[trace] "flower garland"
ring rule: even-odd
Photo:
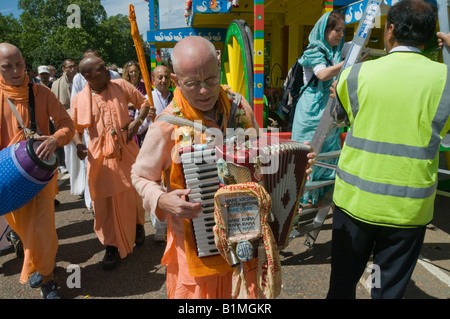
[[[158,1],[155,1],[154,6],[154,26],[155,30],[156,30],[160,29],[158,27],[158,15],[156,13],[158,9],[159,5]]]
[[[186,23],[188,23],[188,19],[189,17],[192,13],[192,6],[193,0],[186,0],[185,3],[185,13],[184,15]]]
[[[177,105],[175,100],[173,98],[173,112],[175,116],[176,114],[176,116],[184,118],[183,114],[181,112],[181,107],[180,107]]]
[[[244,108],[242,104],[240,103],[237,110],[236,109],[234,121],[236,124],[236,128],[242,128],[244,129],[250,125],[251,125],[250,120],[246,115],[245,109]],[[229,85],[222,85],[223,88],[228,95],[230,99],[230,102],[232,102],[232,97],[234,93]]]
[[[236,128],[242,128],[244,129],[250,125],[251,125],[250,120],[246,115],[245,109],[244,108],[242,104],[239,104],[237,109],[235,113],[234,123],[236,123]],[[173,100],[173,114],[179,117],[185,118],[184,117],[181,111],[181,107],[177,104],[175,100]],[[223,89],[225,90],[228,95],[231,103],[232,101],[232,94],[234,94],[230,86],[226,85],[222,85]]]

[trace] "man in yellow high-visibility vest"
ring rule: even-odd
[[[342,107],[340,114],[344,114],[350,126],[338,165],[334,195],[335,210],[333,215],[332,266],[328,298],[354,298],[357,283],[364,271],[369,258],[373,253],[372,298],[402,298],[415,266],[423,243],[426,226],[432,220],[437,181],[437,171],[439,163],[439,144],[450,128],[450,72],[447,65],[431,61],[421,54],[420,48],[431,40],[435,33],[437,10],[435,6],[422,0],[404,0],[391,7],[387,17],[384,39],[387,55],[379,59],[357,64],[343,71],[336,87],[336,93]]]

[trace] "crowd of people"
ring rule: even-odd
[[[159,240],[167,242],[161,264],[166,266],[167,297],[188,299],[236,297],[233,287],[233,269],[221,255],[203,258],[196,255],[190,223],[203,210],[200,203],[185,201],[191,190],[184,188],[181,164],[172,158],[178,142],[173,138],[179,124],[153,120],[160,115],[174,115],[224,132],[228,128],[259,128],[249,102],[220,83],[220,66],[214,45],[203,37],[191,36],[178,41],[172,52],[173,71],[161,65],[152,71],[153,92],[146,92],[137,62],[131,61],[125,64],[122,76],[109,68],[95,49],[86,50],[78,66],[73,58],[62,61],[63,75],[55,81],[48,66],[38,67],[40,85],[30,72],[18,48],[8,43],[0,44],[0,91],[1,149],[25,138],[5,100],[11,100],[28,123],[29,84],[40,107],[35,111],[43,142],[36,151],[39,157],[45,158],[58,151],[70,175],[71,194],[83,195],[86,207],[94,211],[94,232],[106,250],[102,263],[104,270],[111,270],[145,239],[144,225],[146,212],[150,214]],[[337,121],[345,121],[351,129],[343,146],[336,173],[324,178],[335,178],[331,274],[328,298],[354,298],[356,286],[370,255],[381,270],[382,285],[372,289],[372,298],[401,298],[417,261],[427,225],[432,219],[437,174],[439,142],[450,129],[450,82],[447,65],[429,60],[420,54],[420,48],[434,37],[437,17],[436,6],[422,0],[404,0],[390,8],[385,27],[386,57],[357,64],[342,71],[341,51],[344,43],[344,17],[336,11],[322,15],[309,36],[310,45],[298,62],[305,68],[305,84],[315,77],[298,102],[293,123],[292,140],[310,143],[330,94],[339,101],[335,112]],[[41,288],[44,298],[59,298],[53,272],[58,244],[55,227],[55,196],[57,192],[57,173],[51,181],[29,204],[4,216],[23,244],[24,258],[20,281]],[[258,267],[254,259],[242,264],[242,277],[246,279],[247,298],[258,298]],[[316,154],[310,151],[306,174],[314,180],[323,178],[324,172],[314,166]],[[341,149],[338,133],[334,131],[324,145],[327,150]],[[317,204],[325,193],[310,193],[303,196],[303,203]],[[438,33],[440,47],[450,44],[450,35]],[[238,101],[239,119],[232,110],[232,101]],[[173,92],[168,88],[172,80],[176,87]],[[398,117],[407,118],[403,124],[398,122]],[[385,129],[379,131],[380,122]]]
[[[0,47],[2,66],[6,71],[1,73],[3,85],[1,91],[5,98],[11,98],[26,123],[29,115],[24,105],[29,102],[29,96],[24,91],[20,97],[15,91],[22,92],[30,83],[35,91],[35,96],[39,105],[38,126],[45,127],[43,118],[47,118],[48,125],[40,131],[51,143],[50,153],[57,152],[59,159],[58,173],[70,174],[71,195],[81,195],[88,209],[93,210],[95,222],[94,231],[106,249],[102,265],[105,270],[112,269],[116,266],[119,256],[123,258],[132,251],[134,244],[141,245],[145,240],[144,221],[144,210],[141,199],[131,185],[129,173],[147,129],[153,118],[169,104],[172,96],[170,70],[162,65],[155,68],[152,77],[155,88],[152,92],[155,107],[149,105],[138,62],[130,61],[124,67],[124,75],[106,67],[97,50],[90,48],[85,51],[79,64],[72,58],[63,59],[61,67],[62,75],[57,78],[51,73],[52,67],[42,65],[37,68],[37,77],[31,66],[25,62],[19,49],[12,44],[2,43]],[[23,256],[24,260],[20,282],[27,283],[34,288],[41,287],[43,298],[59,298],[56,284],[53,278],[53,270],[58,244],[55,227],[54,212],[57,205],[57,173],[54,178],[36,198],[18,211],[7,214],[6,219],[13,230],[9,236],[18,256]],[[20,130],[10,128],[5,124],[2,131],[2,148],[25,137]],[[115,141],[120,149],[119,153],[105,155],[105,138],[104,133],[116,129]],[[166,223],[152,220],[158,232],[156,240],[165,241]],[[2,109],[2,122],[15,123],[10,108]],[[106,188],[95,185],[94,181],[103,182],[107,179],[113,179],[107,184],[118,186]],[[100,111],[101,117],[93,117],[102,123],[90,123],[91,115]],[[105,105],[111,97],[118,103]],[[130,143],[130,136],[140,138],[134,143]],[[92,162],[86,159],[88,146]],[[128,73],[129,65],[134,65],[135,69]],[[98,136],[100,131],[100,141],[89,137]],[[32,220],[24,216],[37,215]],[[118,174],[109,174],[111,168]],[[133,118],[128,117],[133,109]]]

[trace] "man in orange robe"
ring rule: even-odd
[[[133,85],[122,79],[111,80],[110,74],[101,58],[92,56],[82,59],[79,65],[80,72],[86,79],[88,83],[81,92],[74,96],[71,107],[71,116],[75,123],[76,132],[74,139],[78,156],[82,160],[88,155],[88,165],[87,169],[88,183],[93,204],[95,220],[94,229],[101,243],[107,248],[103,260],[103,269],[108,270],[115,268],[119,258],[124,258],[133,251],[134,244],[142,244],[145,237],[143,225],[145,221],[144,217],[145,211],[142,205],[142,200],[132,185],[130,177],[131,166],[135,161],[139,148],[133,138],[143,121],[149,113],[150,104],[146,99]],[[140,112],[140,116],[131,122],[128,113],[128,103],[132,103]],[[89,135],[88,150],[82,142],[82,133],[86,127]],[[153,107],[150,112],[155,112]]]
[[[174,155],[178,152],[176,145],[176,126],[162,121],[157,121],[149,127],[140,152],[132,169],[131,177],[135,188],[143,198],[144,208],[161,221],[167,220],[167,244],[161,264],[166,265],[167,279],[166,284],[168,298],[181,299],[210,299],[233,298],[232,290],[233,270],[221,255],[198,258],[195,251],[195,245],[189,220],[196,217],[201,211],[201,204],[186,201],[185,197],[190,193],[190,189],[185,189],[180,164],[172,160]],[[214,45],[202,37],[192,36],[183,39],[177,43],[173,50],[172,57],[174,72],[172,78],[177,86],[172,101],[160,115],[172,114],[193,121],[201,120],[203,125],[225,132],[226,128],[258,128],[252,109],[243,96],[233,116],[231,109],[231,100],[237,96],[230,91],[226,91],[220,84],[220,67]],[[249,298],[257,298],[256,277],[256,264],[254,259],[244,264]],[[161,185],[161,172],[166,190]]]
[[[54,202],[57,191],[57,172],[52,179],[40,193],[23,207],[4,216],[11,227],[19,236],[22,241],[24,250],[24,258],[20,282],[25,284],[30,278],[30,285],[34,287],[40,286],[44,298],[58,298],[56,282],[52,279],[58,245],[58,240],[55,227],[55,209]],[[6,43],[0,43],[0,52],[0,149],[3,149],[17,142],[25,140],[25,135],[9,104],[8,99],[15,105],[25,126],[30,128],[29,96],[28,77],[25,71],[25,61],[19,49],[13,45]],[[74,134],[74,124],[56,96],[47,87],[34,83],[32,85],[35,102],[35,113],[37,125],[43,135],[34,139],[43,141],[36,151],[38,157],[45,160],[51,157],[57,147],[61,147],[71,142]],[[49,127],[50,118],[55,122],[56,132],[50,136]]]

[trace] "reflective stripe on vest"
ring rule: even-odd
[[[363,191],[369,192],[374,194],[407,198],[424,199],[429,197],[433,195],[437,187],[437,183],[429,187],[423,188],[404,186],[375,182],[365,180],[357,176],[344,171],[338,168],[336,171],[337,174],[340,179],[349,184],[358,188]]]
[[[411,158],[415,159],[430,160],[435,158],[439,149],[439,145],[441,141],[440,133],[443,129],[449,114],[448,106],[450,99],[450,68],[447,68],[447,81],[445,85],[443,93],[432,123],[432,132],[430,140],[427,147],[412,146],[408,145],[374,141],[369,140],[353,136],[351,129],[347,134],[346,144],[353,148],[373,153]],[[358,89],[358,76],[361,69],[362,63],[353,66],[348,76],[348,88],[349,96],[353,118],[355,118],[359,110]]]
[[[433,62],[417,53],[393,53],[377,60],[355,65],[343,73],[337,87],[337,92],[351,124],[342,151],[336,174],[336,180],[333,198],[335,204],[356,218],[364,222],[393,227],[413,227],[426,225],[432,219],[434,203],[436,193],[439,143],[445,130],[449,127],[450,101],[450,71],[445,65]]]

